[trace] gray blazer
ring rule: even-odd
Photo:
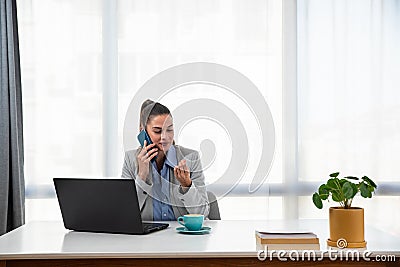
[[[207,218],[209,211],[209,204],[205,184],[205,180],[202,169],[200,158],[197,151],[186,148],[180,146],[174,145],[176,152],[177,162],[186,159],[186,163],[189,169],[191,174],[192,185],[184,195],[180,189],[180,184],[174,175],[173,169],[171,169],[169,174],[170,178],[170,201],[176,218],[189,213],[194,214],[202,214]],[[149,163],[149,174],[145,182],[138,177],[137,158],[140,148],[126,152],[122,172],[122,177],[135,179],[141,213],[143,220],[152,221],[153,219],[153,198],[151,197],[152,187],[152,167]]]

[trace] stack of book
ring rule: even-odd
[[[314,233],[310,232],[277,232],[257,231],[256,229],[256,238],[257,250],[316,250],[320,250],[320,246],[318,237]]]

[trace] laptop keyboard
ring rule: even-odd
[[[143,223],[143,230],[146,232],[154,230],[166,228],[166,224],[158,223]]]

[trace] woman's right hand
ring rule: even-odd
[[[144,181],[145,181],[148,176],[149,172],[149,163],[158,153],[158,147],[154,148],[155,144],[154,143],[147,146],[147,142],[145,139],[143,147],[137,156],[138,168],[138,174],[140,178]]]

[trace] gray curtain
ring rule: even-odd
[[[0,54],[1,83],[0,92],[0,235],[1,235],[24,224],[25,218],[24,210],[25,206],[24,163],[23,137],[22,120],[22,107],[21,84],[18,34],[17,19],[16,0],[0,0],[0,35],[1,39]]]

